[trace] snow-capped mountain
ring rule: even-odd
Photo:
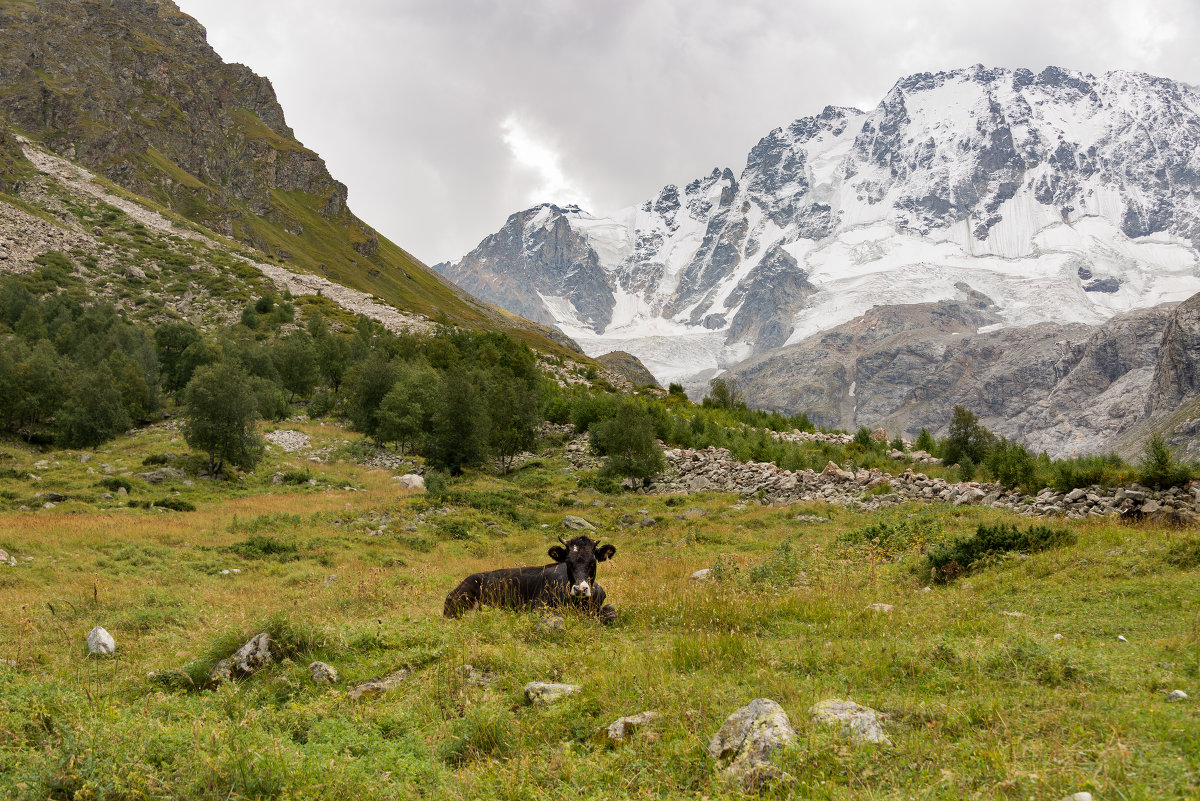
[[[752,149],[740,174],[719,168],[682,186],[665,186],[655,198],[606,218],[548,204],[518,213],[459,262],[434,267],[470,292],[522,315],[556,325],[591,354],[623,349],[639,357],[660,380],[697,383],[752,354],[794,343],[858,317],[874,306],[990,298],[998,328],[1044,322],[1097,324],[1126,311],[1184,299],[1200,290],[1200,91],[1182,83],[1138,73],[1112,72],[1097,76],[1050,67],[1041,71],[975,68],[905,77],[870,111],[833,107],[771,132]]]

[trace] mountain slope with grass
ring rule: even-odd
[[[551,351],[568,344],[563,336],[479,301],[437,276],[400,247],[381,236],[349,210],[347,188],[330,175],[322,159],[295,139],[269,81],[241,65],[224,63],[207,43],[203,27],[168,0],[1,0],[0,5],[0,120],[48,151],[76,163],[156,206],[258,252],[259,258],[298,272],[314,274],[379,298],[403,311],[472,327],[506,330]],[[13,195],[30,168],[22,162],[11,131],[0,136],[0,191]]]

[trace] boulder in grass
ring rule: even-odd
[[[353,700],[360,700],[365,697],[372,697],[381,696],[395,687],[408,678],[410,672],[403,668],[384,676],[357,684],[348,691],[348,696]]]
[[[406,474],[396,478],[397,483],[403,488],[409,490],[425,490],[425,483],[423,477],[415,474]]]
[[[593,737],[597,742],[614,745],[624,743],[634,735],[636,731],[648,725],[658,718],[658,713],[651,711],[646,711],[636,715],[621,717],[608,726],[599,730]]]
[[[339,674],[336,668],[323,662],[315,661],[309,665],[310,676],[313,682],[319,684],[336,684],[339,680]]]
[[[882,728],[880,715],[876,710],[861,706],[852,701],[837,699],[827,699],[816,704],[809,710],[811,717],[818,722],[839,726],[843,733],[858,741],[863,742],[890,745],[891,742]]]
[[[215,682],[230,681],[235,678],[249,676],[272,663],[269,635],[265,632],[257,635],[247,642],[231,656],[218,662],[210,673],[210,679]]]
[[[116,643],[112,636],[102,627],[97,626],[91,630],[87,636],[87,647],[90,655],[105,656],[114,654],[116,649]]]
[[[584,518],[572,515],[566,515],[561,522],[564,527],[571,530],[594,531],[596,526]]]
[[[525,686],[524,690],[526,697],[532,705],[542,706],[555,703],[582,691],[581,686],[559,683],[531,682]]]
[[[794,741],[796,734],[786,713],[779,704],[770,699],[758,698],[731,714],[709,743],[708,752],[724,769],[726,775],[747,791],[756,791],[771,783],[791,781],[791,777],[770,762],[773,756]]]

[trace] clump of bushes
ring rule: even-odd
[[[173,511],[188,512],[196,511],[196,506],[190,502],[179,498],[169,497],[152,502],[154,507],[169,509]]]
[[[938,538],[942,531],[941,523],[930,515],[908,515],[901,517],[880,520],[867,526],[840,534],[835,541],[845,549],[866,549],[877,559],[888,559],[915,548],[920,548],[924,543]]]
[[[1009,552],[1033,553],[1075,543],[1075,535],[1068,530],[1041,525],[1035,525],[1023,530],[1012,524],[979,525],[975,534],[969,537],[959,537],[951,542],[934,545],[927,551],[926,562],[930,574],[936,582],[945,583],[969,571],[974,564],[986,557]]]
[[[252,535],[244,541],[228,546],[227,550],[246,559],[265,559],[272,558],[281,562],[294,560],[299,558],[299,551],[296,545],[263,535]]]
[[[97,486],[101,487],[115,493],[120,489],[124,489],[128,493],[132,491],[133,487],[132,483],[123,477],[106,477],[97,482]]]

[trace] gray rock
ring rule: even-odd
[[[583,688],[577,685],[558,683],[530,682],[523,688],[526,697],[532,705],[539,706],[549,705],[581,692]]]
[[[105,656],[114,654],[116,649],[116,643],[112,636],[102,627],[97,626],[88,633],[86,642],[89,654],[100,656]]]
[[[348,696],[353,700],[381,696],[400,684],[410,676],[408,669],[400,669],[384,676],[361,683],[351,688],[348,692]]]
[[[723,765],[726,775],[748,790],[754,790],[769,782],[791,779],[771,763],[771,759],[779,750],[788,746],[794,741],[796,734],[786,713],[777,703],[770,699],[758,698],[731,714],[711,740],[708,749],[709,755]]]
[[[872,611],[890,614],[894,610],[894,605],[883,603],[872,603],[866,607],[867,610]]]
[[[705,568],[696,571],[690,575],[690,580],[702,581],[708,579],[711,573],[711,568]]]
[[[584,518],[572,515],[568,515],[563,517],[561,522],[564,527],[571,530],[588,531],[592,531],[597,530],[595,526]]]
[[[1066,796],[1060,801],[1093,801],[1092,793],[1084,791],[1085,792],[1078,792],[1068,796]]]
[[[137,474],[137,477],[145,481],[150,484],[155,485],[168,481],[175,480],[184,480],[188,475],[183,471],[179,469],[170,467],[163,467],[152,471]]]
[[[890,740],[882,728],[878,712],[868,707],[863,707],[852,701],[837,699],[827,699],[816,704],[810,708],[809,714],[815,721],[840,727],[843,733],[861,742],[877,743],[890,745]]]
[[[593,737],[596,742],[615,745],[625,742],[635,734],[637,730],[646,726],[651,723],[659,717],[658,713],[651,711],[646,711],[636,715],[621,717],[608,726],[600,729]]]
[[[1186,692],[1177,689],[1171,692],[1165,697],[1168,702],[1176,702],[1185,700],[1189,697]]]
[[[0,548],[0,566],[4,566],[13,567],[17,566],[17,561],[6,551]]]
[[[425,490],[425,483],[423,477],[415,474],[406,474],[396,478],[397,483],[403,488],[409,490]]]
[[[231,656],[218,662],[209,675],[213,682],[229,681],[238,677],[249,676],[270,664],[272,660],[269,635],[265,632],[257,635],[247,642]]]
[[[309,669],[310,675],[313,682],[319,684],[336,684],[339,680],[339,673],[336,668],[323,662],[315,661],[310,664]]]
[[[478,687],[486,687],[491,685],[493,679],[488,675],[469,664],[464,664],[459,669],[464,681],[468,685]]]

